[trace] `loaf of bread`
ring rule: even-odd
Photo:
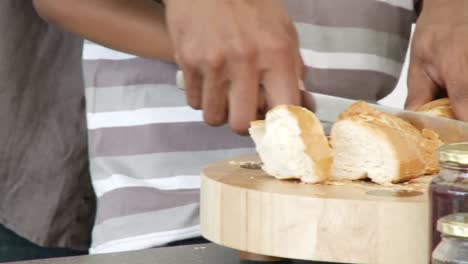
[[[338,179],[354,180],[368,178],[377,183],[383,184],[388,183],[396,183],[412,179],[423,175],[436,173],[438,169],[437,149],[442,143],[435,132],[430,130],[420,131],[404,120],[393,115],[380,112],[364,102],[360,101],[350,107],[340,115],[339,119],[332,128],[331,137],[331,144],[333,151],[333,178]]]
[[[428,103],[422,106],[418,109],[415,111],[428,114],[433,116],[449,118],[450,119],[455,119],[455,116],[451,106],[448,98],[443,98]]]
[[[320,122],[314,114],[308,110],[302,107],[281,105],[274,108],[267,113],[265,121],[256,121],[252,122],[249,132],[256,146],[256,149],[263,163],[263,170],[270,175],[280,179],[299,179],[304,182],[309,183],[317,183],[328,179],[331,174],[332,156],[332,152]]]

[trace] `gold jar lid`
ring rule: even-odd
[[[468,238],[468,213],[460,213],[456,214],[452,214],[447,216],[445,216],[438,220],[437,225],[437,230],[443,234],[446,235],[463,238]]]
[[[439,161],[441,162],[445,162],[456,163],[464,165],[468,165],[468,142],[463,142],[465,143],[458,143],[443,145],[443,146],[439,148]]]

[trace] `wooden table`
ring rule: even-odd
[[[203,244],[199,245],[181,246],[175,247],[161,248],[111,254],[94,255],[86,256],[63,258],[49,259],[33,261],[19,262],[14,263],[29,264],[203,264],[251,264],[255,263],[300,264],[321,264],[318,262],[298,261],[264,262],[253,262],[240,260],[238,251],[215,245],[216,244]]]

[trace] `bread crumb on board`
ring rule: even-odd
[[[378,184],[374,182],[367,180],[329,180],[321,183],[317,183],[314,185],[321,185],[340,186],[349,185],[357,187],[366,188],[370,188],[378,190],[408,191],[416,191],[426,189],[435,175],[425,175],[405,182],[399,183],[388,183]],[[262,162],[254,161],[237,161],[233,160],[229,161],[229,165],[234,166],[240,167],[246,169],[253,169],[262,170]],[[288,180],[282,180],[292,183],[307,185],[311,184],[298,180],[294,180],[290,179]],[[249,176],[249,179],[253,180],[257,177],[253,176]]]
[[[236,166],[247,169],[252,169],[261,170],[262,168],[263,163],[262,162],[248,161],[229,161],[229,165]]]
[[[357,187],[377,189],[380,190],[405,191],[415,191],[427,189],[427,187],[430,183],[432,179],[435,175],[431,175],[427,176],[423,176],[406,182],[393,184],[391,183],[379,184],[371,181],[363,180],[331,180],[318,184],[321,185],[329,185],[338,186],[349,185]]]

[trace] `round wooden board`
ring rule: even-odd
[[[430,177],[420,178],[410,183],[390,186],[382,186],[367,182],[332,182],[320,184],[304,184],[297,181],[281,181],[266,175],[262,170],[245,168],[245,164],[259,161],[256,156],[245,156],[209,165],[203,172],[201,192],[201,226],[203,236],[215,243],[239,250],[263,255],[294,259],[351,263],[425,264],[429,262],[429,210],[427,189]]]

